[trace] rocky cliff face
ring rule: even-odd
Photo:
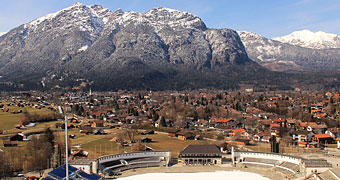
[[[145,81],[162,78],[169,79],[184,72],[198,72],[197,77],[202,77],[201,72],[213,71],[222,72],[232,70],[231,66],[252,66],[246,70],[252,72],[261,69],[249,59],[245,49],[237,32],[229,29],[208,29],[200,18],[189,13],[179,11],[161,7],[153,9],[145,13],[129,12],[124,12],[120,9],[114,12],[97,5],[91,6],[75,3],[74,5],[30,22],[14,29],[0,37],[0,74],[3,78],[12,79],[27,79],[28,77],[44,84],[58,80],[86,78],[95,80],[99,77],[113,80],[117,77]],[[239,68],[240,71],[247,68]],[[229,75],[234,73],[226,73]]]

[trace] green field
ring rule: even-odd
[[[114,142],[111,142],[110,140],[111,138],[106,137],[104,138],[98,139],[85,144],[81,145],[82,149],[88,151],[89,153],[89,158],[93,158],[92,159],[100,156],[112,154],[122,153],[124,152],[124,150],[121,146]],[[127,148],[125,151],[129,151],[130,149],[131,148]],[[100,136],[99,134],[98,136]]]
[[[15,125],[20,124],[21,124],[21,118],[23,115],[22,113],[18,114],[13,114],[9,112],[6,112],[0,111],[0,130],[5,130],[3,131],[11,130],[15,129]],[[15,111],[20,110],[25,111],[25,110],[30,113],[36,113],[39,115],[48,115],[54,113],[46,108],[49,108],[47,107],[41,109],[37,109],[32,107],[25,106],[27,107],[22,108],[22,107],[11,106],[7,106],[8,102],[3,102],[0,104],[4,104],[5,106],[4,105],[5,110],[7,107],[10,111],[14,110]]]
[[[6,112],[2,112],[1,110],[0,115],[0,129],[3,130],[9,130],[15,128],[16,123],[17,124],[20,124],[20,120],[21,114],[11,114]]]

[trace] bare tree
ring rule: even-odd
[[[136,152],[143,151],[146,149],[145,145],[144,145],[140,142],[136,142],[138,143],[133,144],[132,149],[132,151]]]

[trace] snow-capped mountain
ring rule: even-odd
[[[271,70],[278,71],[317,71],[332,70],[336,70],[340,69],[340,49],[324,49],[314,48],[308,47],[308,48],[290,44],[291,43],[281,42],[273,39],[269,39],[255,33],[243,31],[237,31],[246,49],[248,56],[253,60],[259,64]]]
[[[49,81],[52,82],[58,79],[80,79],[86,77],[109,86],[117,88],[123,85],[138,87],[157,86],[182,83],[186,83],[191,78],[190,84],[219,84],[213,81],[221,81],[226,82],[228,78],[239,77],[244,77],[248,74],[262,72],[266,70],[254,63],[249,59],[239,36],[236,31],[228,29],[208,29],[202,20],[198,17],[189,13],[162,7],[152,9],[146,13],[132,12],[125,12],[120,9],[113,12],[99,5],[87,5],[76,3],[71,6],[54,13],[49,14],[20,26],[0,37],[0,75],[4,78],[44,82],[47,86]],[[210,76],[202,76],[204,70],[209,70]],[[225,75],[216,75],[220,73],[225,73]],[[157,78],[157,83],[153,82]],[[257,77],[253,74],[250,76]]]
[[[101,32],[107,21],[108,16],[111,14],[110,10],[104,8],[100,6],[90,6],[84,5],[78,2],[69,7],[61,10],[55,13],[52,13],[32,21],[25,25],[29,31],[27,32],[40,30],[41,29],[35,29],[40,27],[40,24],[44,23],[41,30],[44,31],[49,27],[47,23],[57,23],[57,25],[64,25],[57,28],[61,29],[66,30],[72,26],[77,25],[81,31],[87,31],[95,34],[90,35],[95,35]],[[66,25],[65,22],[69,22]]]
[[[285,36],[272,38],[274,40],[279,41],[283,43],[286,43],[307,48],[318,49],[323,49],[340,48],[340,36],[336,34],[328,33],[320,31],[316,32],[313,32],[309,30],[304,30],[300,31],[296,31],[290,34]]]
[[[0,36],[4,35],[5,34],[7,33],[5,32],[0,32]]]

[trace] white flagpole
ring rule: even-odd
[[[65,144],[66,148],[65,146],[66,150],[65,148],[66,156],[66,180],[69,180],[68,165],[68,138],[67,127],[67,123],[68,119],[67,118],[67,114],[66,112],[64,113],[62,108],[63,107],[59,106],[58,107],[60,114],[63,114],[64,115],[65,127]]]

